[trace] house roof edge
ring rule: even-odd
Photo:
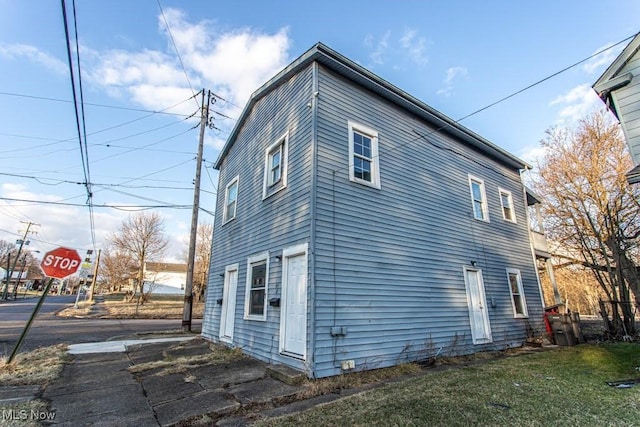
[[[311,62],[316,61],[336,71],[359,84],[366,80],[368,88],[383,95],[387,99],[419,115],[439,128],[438,130],[456,135],[477,149],[512,167],[520,169],[532,169],[531,165],[504,149],[493,143],[411,95],[322,43],[320,41],[292,62],[254,92],[247,103],[214,164],[215,169],[219,170],[235,139],[244,121],[256,102],[266,94],[284,82],[288,77],[306,66]]]

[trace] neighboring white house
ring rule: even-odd
[[[144,291],[148,292],[150,288],[153,294],[183,294],[186,282],[187,264],[152,262],[146,262],[144,270]]]

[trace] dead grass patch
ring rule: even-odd
[[[63,310],[58,313],[57,312],[57,316],[62,317],[78,317],[87,316],[90,314],[92,306],[95,304],[95,301],[84,301],[78,303],[78,308],[70,307]]]
[[[26,353],[19,353],[14,360],[12,364],[8,365],[6,363],[7,358],[3,357],[0,361],[0,386],[31,385],[37,385],[44,386],[56,378],[57,378],[64,364],[70,360],[70,356],[66,352],[67,348],[67,344],[59,344],[54,346],[45,347]]]
[[[355,388],[397,377],[419,373],[423,370],[419,365],[410,363],[400,365],[386,368],[364,371],[347,373],[331,377],[324,378],[307,382],[303,390],[295,397],[300,400],[331,393],[338,393],[343,390],[351,388]]]
[[[136,301],[126,301],[122,299],[105,299],[104,304],[109,316],[116,318],[142,318],[165,319],[177,319],[182,318],[184,306],[183,298],[175,298],[169,299],[152,297],[151,301],[149,301],[136,307]],[[194,318],[202,318],[204,311],[204,303],[194,303],[192,312]]]
[[[166,375],[184,372],[188,369],[210,364],[220,364],[229,362],[244,357],[239,349],[230,349],[223,347],[211,346],[211,352],[203,355],[186,356],[174,358],[165,356],[163,360],[149,362],[137,364],[128,368],[130,372],[136,374],[151,370],[159,370],[153,375]]]

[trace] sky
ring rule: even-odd
[[[80,249],[101,248],[128,215],[152,211],[161,214],[170,244],[165,261],[179,261],[186,251],[191,218],[198,134],[199,91],[204,88],[219,95],[212,107],[214,129],[206,129],[199,220],[212,223],[219,175],[211,168],[251,93],[316,43],[320,41],[456,121],[517,92],[639,32],[640,2],[627,0],[537,1],[533,2],[483,1],[323,1],[318,3],[286,1],[248,1],[236,2],[145,0],[75,1],[75,26],[72,0],[65,0],[76,94],[81,81],[84,106],[77,126],[61,2],[49,0],[0,0],[0,240],[13,241],[22,237],[26,222],[33,222],[30,249],[46,252],[60,245]],[[601,104],[590,87],[625,46],[625,42],[462,121],[462,125],[534,165],[541,152],[540,143],[549,127],[568,125]],[[84,178],[88,175],[93,197],[93,233]],[[86,153],[80,153],[80,139],[86,143]]]

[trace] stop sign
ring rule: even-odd
[[[81,259],[76,250],[63,247],[60,247],[45,254],[41,263],[41,267],[44,273],[48,277],[62,279],[76,272],[80,266]]]

